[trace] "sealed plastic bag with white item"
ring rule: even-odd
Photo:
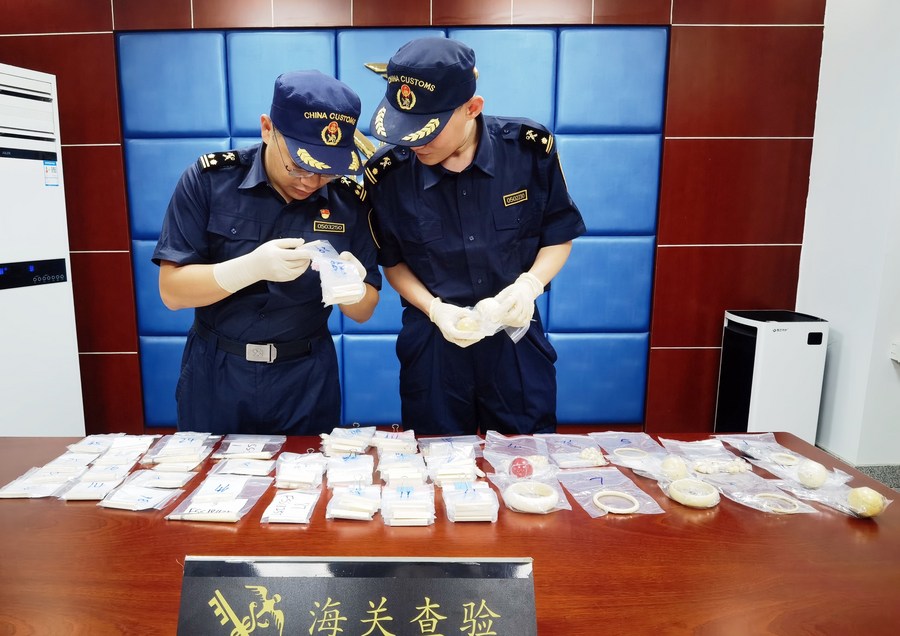
[[[351,262],[342,259],[328,240],[320,240],[306,243],[298,249],[309,254],[312,270],[319,272],[322,292],[322,301],[325,306],[347,303],[358,302],[365,294],[365,284],[359,272]]]
[[[563,471],[557,476],[560,482],[591,517],[595,518],[610,514],[662,514],[663,510],[650,495],[646,493],[616,467],[605,467]]]

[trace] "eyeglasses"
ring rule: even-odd
[[[288,175],[293,178],[302,179],[314,177],[319,178],[326,182],[329,182],[342,176],[338,174],[333,174],[315,173],[296,167],[290,167],[285,160],[276,138],[275,145],[280,158]],[[283,138],[283,135],[273,125],[273,130]]]

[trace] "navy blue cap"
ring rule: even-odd
[[[275,127],[284,138],[292,159],[298,166],[311,172],[326,174],[360,174],[362,166],[354,141],[354,135],[361,110],[361,99],[350,87],[334,78],[314,70],[289,72],[279,75],[275,82],[270,116]]]
[[[438,37],[414,39],[399,49],[388,62],[386,73],[388,83],[385,96],[376,109],[371,122],[370,130],[375,137],[388,143],[405,146],[420,146],[428,143],[441,132],[455,109],[462,105],[474,95],[476,86],[475,55],[473,50],[459,41]]]

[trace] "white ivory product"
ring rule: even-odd
[[[799,458],[794,454],[786,452],[774,452],[769,456],[769,460],[777,464],[784,466],[790,466],[795,465],[799,462]]]
[[[613,454],[624,459],[642,459],[648,455],[648,453],[642,449],[633,447],[621,447],[613,450]]]
[[[736,474],[751,471],[751,465],[746,461],[740,458],[735,458],[732,460],[722,460],[716,459],[696,461],[693,465],[693,470],[700,473],[709,474],[721,473]]]
[[[681,478],[670,483],[667,490],[669,496],[675,501],[689,507],[698,508],[708,508],[717,505],[721,499],[718,490],[708,483],[692,478]]]
[[[758,493],[754,496],[762,505],[765,509],[773,513],[786,514],[797,512],[800,508],[800,503],[786,495],[772,492]]]
[[[661,461],[661,472],[666,478],[672,481],[684,478],[688,476],[688,469],[685,460],[681,457],[677,455],[669,455]]]
[[[628,514],[636,512],[640,506],[638,500],[630,494],[624,492],[612,490],[600,490],[593,494],[592,501],[597,508],[608,513],[617,514]],[[625,499],[630,505],[623,507],[614,507],[609,505],[609,499]]]
[[[873,517],[878,515],[884,510],[887,504],[886,499],[878,492],[868,487],[858,487],[850,490],[847,497],[847,501],[850,508],[854,513],[861,517]]]
[[[558,502],[559,496],[556,490],[550,485],[534,481],[521,481],[511,484],[503,493],[503,497],[508,506],[516,511],[530,513],[547,513],[554,509]]]
[[[805,459],[799,463],[797,470],[798,481],[807,488],[813,489],[818,488],[825,484],[828,478],[828,470],[821,464],[815,461],[809,459]]]

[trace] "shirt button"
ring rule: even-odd
[[[462,195],[465,196],[467,195],[467,190],[465,189],[462,190]]]
[[[231,234],[234,235],[238,232],[237,231],[236,228],[232,227],[230,230]]]
[[[477,280],[477,284],[482,284],[482,278],[478,278]]]
[[[470,235],[468,238],[468,239],[470,242],[475,240],[475,239],[474,235]]]
[[[257,316],[261,319],[263,319],[267,316],[263,313],[261,313]]]

